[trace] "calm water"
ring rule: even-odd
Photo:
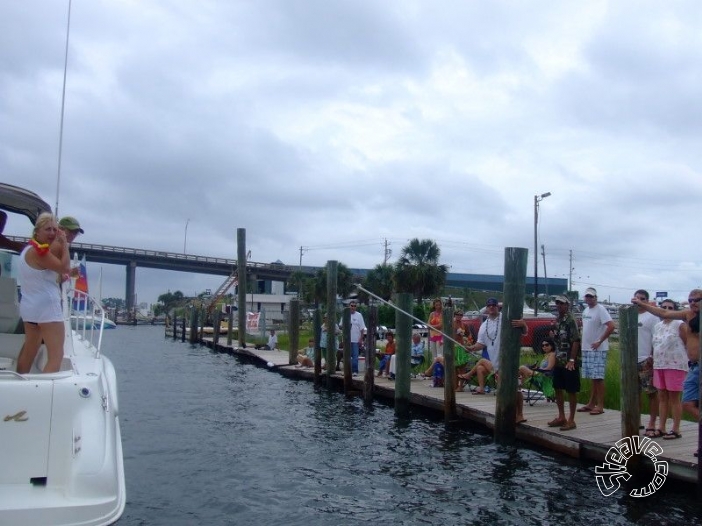
[[[310,382],[290,380],[228,355],[164,338],[163,327],[123,327],[107,332],[103,351],[114,361],[118,376],[128,501],[120,525],[345,525],[386,522],[390,524],[574,525],[617,524],[702,524],[702,514],[689,487],[667,482],[663,489],[650,498],[634,499],[620,491],[608,499],[601,495],[594,480],[594,466],[522,446],[518,448],[495,445],[487,432],[465,425],[447,428],[441,419],[419,414],[408,420],[396,419],[392,408],[379,403],[368,411],[359,399],[346,400],[340,393],[315,392]]]

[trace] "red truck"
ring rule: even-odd
[[[531,317],[527,316],[523,318],[527,324],[528,332],[521,337],[521,347],[532,347],[536,353],[541,353],[541,348],[540,344],[544,337],[549,337],[552,330],[556,329],[556,317],[552,315],[548,316]],[[474,342],[477,338],[479,328],[484,318],[483,314],[468,313],[463,316],[462,321],[464,325],[471,332]]]

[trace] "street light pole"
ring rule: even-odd
[[[189,221],[189,217],[186,221],[184,233],[184,244],[183,253],[186,254],[187,236],[187,232]]]
[[[539,202],[552,194],[549,191],[540,195],[535,195],[534,198],[534,316],[536,317],[538,313],[538,241],[537,237],[538,223],[538,210]]]

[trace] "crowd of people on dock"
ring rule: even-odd
[[[642,289],[636,291],[631,301],[638,308],[638,381],[642,399],[648,399],[649,419],[642,427],[645,436],[656,439],[673,440],[681,437],[680,426],[683,410],[699,420],[699,328],[701,289],[694,289],[689,293],[688,307],[682,310],[673,300],[665,299],[658,306],[651,302],[648,292]],[[584,296],[585,305],[580,326],[571,310],[571,299],[564,295],[555,296],[556,318],[547,333],[534,342],[543,354],[540,362],[519,367],[519,384],[544,378],[552,389],[558,414],[545,425],[564,431],[576,430],[576,413],[598,416],[605,412],[605,395],[609,339],[616,328],[608,310],[598,302],[597,291],[593,288],[586,288]],[[499,385],[500,330],[502,315],[497,298],[488,298],[485,307],[485,315],[474,341],[468,327],[464,324],[462,310],[454,311],[451,339],[455,342],[455,386],[459,392],[470,386],[472,394],[481,395],[488,391],[490,382],[494,387]],[[423,375],[431,380],[434,387],[443,387],[445,379],[443,317],[443,302],[438,298],[432,302],[432,310],[428,318],[428,367],[425,362],[425,347],[423,338],[415,332],[412,342],[412,368],[424,365]],[[352,374],[358,373],[359,350],[362,346],[366,327],[356,302],[349,303],[351,314]],[[395,334],[388,330],[385,347],[378,354],[377,376],[393,379],[396,347]],[[330,324],[324,317],[321,346],[324,357],[330,331],[340,334],[342,324]],[[588,403],[578,408],[577,397],[581,390],[581,378],[592,380]],[[314,341],[298,357],[299,366],[313,366]],[[523,412],[523,395],[520,388],[517,393],[517,423],[526,422]],[[527,332],[527,323],[522,319],[511,321],[512,326]]]

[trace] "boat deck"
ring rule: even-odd
[[[569,456],[603,462],[607,452],[621,437],[621,411],[607,409],[602,415],[592,415],[585,413],[576,413],[576,429],[564,432],[557,428],[549,428],[546,424],[558,415],[555,404],[541,399],[532,406],[525,403],[524,414],[527,421],[517,426],[516,434],[519,439]],[[680,431],[682,438],[673,440],[655,439],[665,452],[657,458],[668,462],[669,476],[686,482],[697,483],[697,458],[693,455],[698,446],[698,424],[683,420]],[[258,350],[249,345],[246,349],[218,344],[217,350],[250,357],[271,369],[287,376],[313,380],[313,369],[289,365],[289,351]],[[467,419],[492,429],[494,425],[497,398],[491,393],[484,395],[474,395],[469,391],[456,393],[456,411],[459,418]],[[444,388],[432,388],[430,380],[411,379],[410,388],[410,400],[412,404],[443,412],[444,400]],[[394,381],[384,378],[374,377],[375,396],[394,400]],[[353,378],[354,386],[362,392],[363,378],[363,373]],[[205,338],[203,344],[213,347],[212,338]],[[340,384],[344,378],[340,372],[334,375]],[[648,415],[642,415],[642,422],[646,423]]]

